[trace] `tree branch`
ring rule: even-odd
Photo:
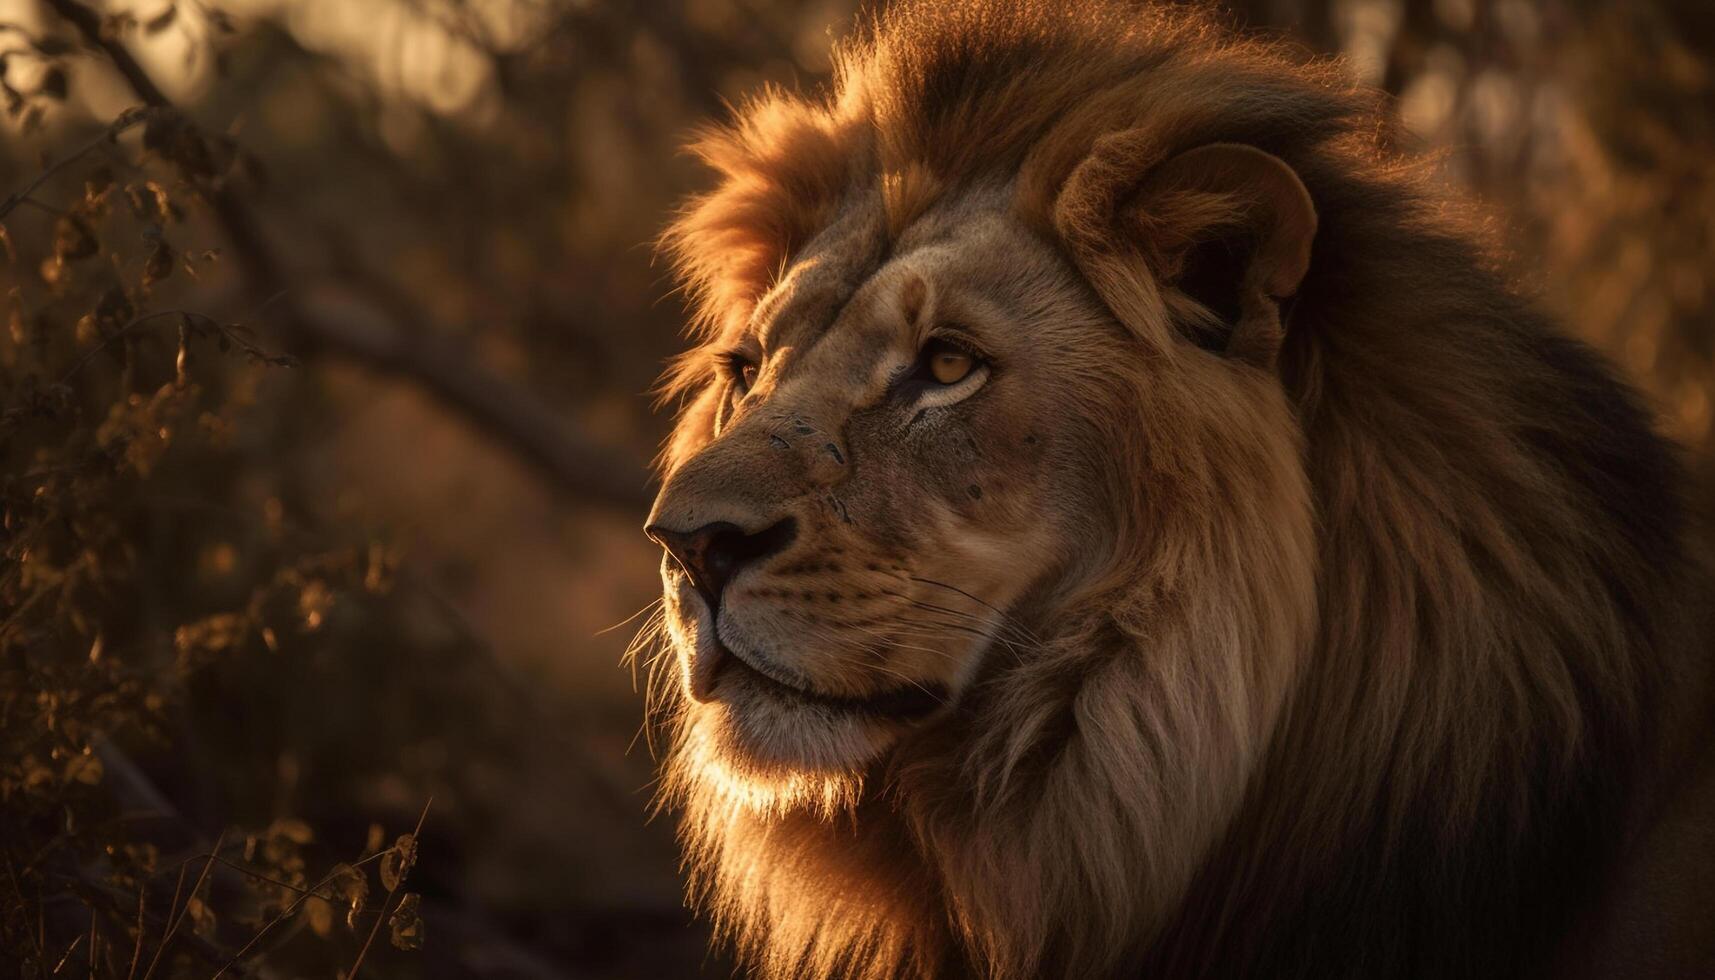
[[[170,107],[170,102],[131,54],[103,31],[100,14],[73,0],[47,0],[50,7],[61,17],[76,27],[85,42],[104,51],[142,102],[154,107]]]
[[[344,357],[377,372],[414,383],[461,417],[499,441],[561,491],[575,497],[634,510],[648,506],[646,470],[641,462],[573,434],[557,414],[517,385],[481,369],[455,341],[392,322],[361,323],[311,314],[293,292],[282,266],[254,214],[226,183],[217,179],[194,181],[225,233],[252,296],[269,297],[270,321],[281,331],[292,352],[303,357],[326,355]],[[105,53],[142,102],[159,110],[178,111],[126,47],[103,32],[100,16],[77,0],[45,0],[55,12],[76,28],[87,44]]]

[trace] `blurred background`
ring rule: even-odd
[[[678,149],[693,129],[760,85],[817,86],[857,4],[842,0],[0,0],[0,747],[0,959],[24,976],[330,976],[361,967],[372,976],[653,977],[730,973],[682,904],[670,814],[650,820],[652,766],[636,684],[621,655],[653,607],[657,553],[639,531],[651,491],[647,466],[669,423],[647,393],[679,340],[684,310],[650,244],[678,203],[706,179]],[[1715,4],[1700,0],[1253,0],[1224,7],[1231,22],[1347,58],[1352,73],[1393,93],[1409,141],[1437,154],[1446,179],[1483,199],[1537,276],[1545,301],[1643,387],[1706,478],[1715,458]]]

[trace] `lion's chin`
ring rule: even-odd
[[[852,806],[860,796],[867,765],[889,748],[896,737],[872,729],[862,719],[801,719],[791,709],[770,703],[738,704],[724,701],[691,705],[675,767],[697,787],[698,795],[761,815],[778,815],[805,810],[829,813]]]
[[[720,673],[710,698],[700,707],[720,731],[724,748],[749,766],[765,771],[847,772],[865,766],[895,742],[904,720],[856,704],[847,705],[808,698],[736,661]]]
[[[939,704],[925,706],[912,699],[888,697],[868,701],[807,697],[735,661],[722,669],[704,697],[690,701],[684,763],[698,782],[728,800],[759,812],[781,812],[794,809],[833,810],[855,802],[865,771]]]

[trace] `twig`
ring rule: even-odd
[[[255,879],[292,891],[304,898],[315,897],[332,901],[331,896],[319,894],[319,889],[332,880],[330,875],[309,890],[286,881],[255,870],[215,854],[210,856],[223,866]]]
[[[214,857],[218,854],[224,843],[225,831],[223,830],[217,839],[210,855],[186,899],[184,907],[174,915],[173,910],[169,908],[169,923],[165,934],[148,968],[144,974],[143,980],[148,980],[152,976],[162,954],[170,944],[189,912],[190,904],[194,901],[214,864]],[[181,886],[184,872],[181,868],[180,881]],[[177,895],[175,895],[174,906],[178,904]]]
[[[74,377],[96,356],[108,347],[113,341],[125,338],[135,329],[153,320],[172,315],[185,316],[184,312],[179,310],[161,310],[137,316],[112,333],[103,338],[70,368],[58,383],[64,386]]]
[[[28,204],[48,213],[57,216],[65,216],[69,213],[62,208],[56,207],[34,198],[26,196],[20,199],[17,203],[19,205]]]
[[[136,937],[134,949],[127,972],[126,980],[133,980],[140,961],[145,930],[145,916],[147,888],[139,886]]]
[[[382,922],[387,916],[387,910],[398,888],[403,884],[411,869],[407,867],[402,869],[381,903],[380,913],[372,927],[352,966],[345,975],[345,980],[355,980],[357,972],[376,936]],[[426,802],[412,835],[413,856],[420,846],[420,833],[433,800],[431,796]]]
[[[154,970],[170,936],[172,927],[180,899],[183,893],[184,880],[188,870],[188,863],[181,863],[173,897],[169,905],[163,925],[162,939],[155,952],[145,972],[143,980],[147,980]]]
[[[141,314],[103,338],[70,368],[60,380],[59,385],[66,385],[97,355],[115,341],[127,337],[132,331],[146,323],[167,316],[181,317],[181,329],[188,326],[194,329],[211,331],[252,358],[274,366],[288,366],[292,359],[271,353],[249,342],[240,332],[245,329],[241,324],[224,325],[204,315],[177,309],[170,309]]]
[[[25,896],[10,853],[6,853],[6,859],[7,871],[17,898],[21,908],[28,908],[29,904]],[[39,965],[45,965],[46,957],[46,951],[37,934],[32,932],[32,938],[36,947],[37,961]]]
[[[298,898],[259,929],[214,975],[213,980],[218,980],[240,963],[243,959],[277,924],[290,918],[309,898],[314,897],[329,901],[329,897],[319,894],[320,890],[332,882],[335,874],[331,871],[310,889],[305,890],[232,864],[235,869],[299,892]],[[361,867],[384,856],[389,850],[385,849],[349,865],[353,869]]]
[[[300,893],[298,899],[282,913],[267,924],[237,953],[231,955],[191,936],[197,943],[199,953],[214,962],[223,964],[214,977],[219,978],[231,972],[249,973],[239,962],[274,925],[290,917],[309,898],[321,890],[334,880],[332,871],[307,891],[222,858],[218,844],[206,852],[199,851],[180,863],[180,876],[168,915],[170,921],[183,893],[183,878],[191,863],[199,858],[215,861],[240,873],[284,886]],[[143,773],[120,749],[105,738],[96,738],[94,746],[124,803],[146,807],[156,814],[181,826],[185,825],[184,818]],[[138,936],[131,967],[125,980],[133,980],[142,951],[146,889],[140,889],[138,899]],[[385,849],[348,865],[352,868],[360,868],[383,857],[389,851]]]
[[[75,937],[51,972],[54,975],[58,975],[77,948],[81,945],[85,937],[81,932]]]
[[[6,198],[5,202],[0,204],[0,220],[4,220],[15,208],[31,199],[31,194],[55,174],[100,147],[115,140],[117,136],[149,118],[151,114],[150,110],[142,108],[132,108],[123,113],[96,138],[73,152],[48,166],[27,185]]]
[[[117,921],[123,915],[129,913],[121,908],[115,889],[110,884],[79,872],[72,878],[83,886],[84,898],[100,903],[110,917]],[[178,935],[177,940],[203,961],[212,965],[225,962],[230,953],[224,949],[192,932]],[[241,974],[245,976],[255,975],[246,969],[240,969]],[[150,920],[143,917],[142,921],[146,927]]]

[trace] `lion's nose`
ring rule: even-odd
[[[756,533],[747,533],[730,522],[714,522],[688,532],[677,531],[660,525],[645,527],[645,533],[662,546],[686,574],[713,611],[717,610],[723,589],[742,569],[786,548],[796,535],[796,522],[791,518],[786,518]]]

